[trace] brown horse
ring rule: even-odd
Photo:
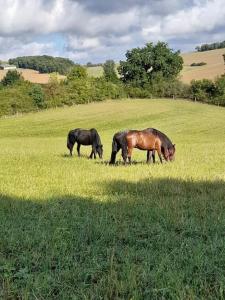
[[[153,162],[155,162],[155,151],[157,151],[161,164],[162,162],[162,154],[166,161],[171,161],[174,159],[175,151],[175,146],[165,134],[156,129],[152,128],[148,128],[142,131],[136,130],[132,130],[128,131],[125,137],[126,144],[127,148],[127,155],[123,156],[125,164],[128,156],[129,163],[131,163],[131,159],[133,148],[136,148],[142,150],[148,150],[147,162],[149,162],[152,156],[153,158]]]

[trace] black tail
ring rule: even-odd
[[[115,164],[116,159],[116,155],[119,149],[117,141],[115,136],[114,135],[112,145],[112,149],[111,158],[109,164]]]
[[[114,135],[112,145],[112,150],[110,164],[115,164],[117,152],[121,149],[122,149],[122,154],[124,161],[127,155],[127,146],[126,137],[127,131],[122,131],[124,132],[119,132]]]
[[[67,140],[67,148],[70,149],[70,133],[68,133]]]
[[[73,147],[76,140],[76,130],[72,130],[68,133],[67,140],[67,147],[70,151],[70,155],[72,155]]]

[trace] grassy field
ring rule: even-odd
[[[29,81],[35,83],[45,84],[49,82],[50,74],[42,74],[37,71],[29,69],[17,69],[22,75],[24,78],[24,79]],[[2,80],[6,74],[8,72],[5,70],[0,70],[0,80]],[[64,79],[65,77],[66,76],[60,75],[58,75],[58,79]]]
[[[218,107],[178,100],[120,100],[57,109],[15,117],[0,119],[0,228],[0,299],[167,299],[224,299],[225,295],[225,154],[225,109]],[[110,156],[112,135],[119,130],[129,128],[155,127],[166,133],[177,146],[176,160],[172,163],[145,165],[146,153],[136,150],[133,157],[134,163],[130,166],[117,165],[113,167],[106,164]],[[104,160],[90,160],[86,158],[90,151],[90,147],[81,147],[82,157],[69,157],[66,147],[66,137],[69,130],[76,127],[97,128],[104,144]]]

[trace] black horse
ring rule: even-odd
[[[103,151],[103,145],[101,144],[101,140],[99,135],[96,129],[93,128],[89,130],[81,129],[82,128],[79,128],[72,130],[68,133],[67,142],[67,147],[70,151],[70,155],[72,156],[72,154],[73,148],[75,143],[77,143],[77,152],[79,157],[80,155],[80,146],[83,145],[92,145],[92,151],[90,155],[90,158],[94,157],[96,160],[96,153],[98,153],[100,159],[101,157],[102,159]]]
[[[117,132],[113,137],[112,148],[111,158],[109,164],[115,164],[116,160],[116,156],[120,149],[122,149],[122,157],[125,162],[127,155],[127,149],[126,136],[129,131],[130,130],[126,130],[126,131]],[[147,151],[147,163],[150,163],[151,161],[152,156],[153,158],[153,162],[155,162],[155,150],[151,151]]]

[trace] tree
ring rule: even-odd
[[[73,67],[70,71],[67,77],[67,78],[69,81],[79,79],[86,79],[87,77],[87,71],[85,67],[78,65],[77,65]]]
[[[45,97],[44,92],[42,88],[39,84],[34,84],[31,89],[29,93],[29,94],[32,98],[36,106],[41,109],[46,108],[45,99]]]
[[[182,69],[183,61],[182,57],[179,55],[179,51],[175,52],[169,48],[167,44],[163,42],[159,42],[154,46],[153,43],[147,43],[145,47],[141,48],[135,48],[126,52],[126,61],[120,61],[120,65],[118,69],[121,78],[124,83],[130,83],[136,86],[143,86],[147,83],[152,82],[150,81],[159,76],[166,79],[176,78]]]
[[[224,64],[225,66],[225,54],[223,54]]]
[[[112,60],[107,60],[103,65],[103,67],[104,75],[103,75],[106,80],[107,81],[114,82],[114,83],[118,82],[118,77],[116,73],[115,66],[115,62]]]
[[[30,56],[18,57],[13,59],[9,59],[9,63],[15,65],[20,68],[24,68],[33,69],[38,71],[41,73],[46,73],[57,72],[61,74],[67,74],[72,67],[74,66],[74,62],[69,59],[60,57],[54,57],[46,55],[41,55],[43,56]]]
[[[18,82],[23,80],[23,78],[21,74],[22,73],[20,73],[16,70],[9,70],[6,74],[4,78],[2,80],[2,85],[4,86],[8,86],[13,85]]]

